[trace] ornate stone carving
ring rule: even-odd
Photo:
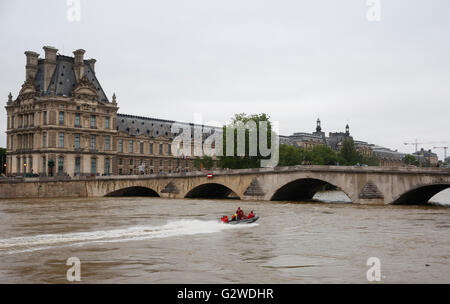
[[[98,101],[98,93],[96,87],[91,83],[87,77],[88,76],[83,76],[77,84],[73,91],[74,98],[77,99],[82,99]]]
[[[8,95],[8,100],[7,105],[9,105],[13,103],[12,95],[10,91]]]
[[[16,101],[20,102],[20,101],[29,99],[33,99],[36,97],[37,93],[37,89],[35,84],[33,78],[29,77],[22,85],[22,86]]]

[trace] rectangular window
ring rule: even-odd
[[[144,143],[142,142],[140,142],[140,153],[143,154],[144,152]]]
[[[110,150],[110,136],[105,136],[105,150]]]
[[[60,174],[64,172],[64,159],[61,155],[58,159],[58,173]]]
[[[152,154],[153,154],[153,143],[149,143],[149,153]]]
[[[77,150],[80,149],[80,134],[75,134],[75,144],[74,148]]]
[[[159,144],[159,154],[162,155],[163,153],[163,144]]]
[[[133,165],[133,160],[131,159],[130,158],[129,163],[130,166]]]
[[[92,174],[96,174],[97,173],[96,162],[97,159],[94,157],[92,158],[91,159],[91,172]]]
[[[119,139],[118,146],[118,152],[123,152],[123,140],[121,139]]]
[[[129,142],[129,152],[132,153],[133,153],[133,142],[131,139]]]
[[[46,173],[46,166],[47,168],[46,158],[44,155],[42,158],[42,173]]]
[[[96,137],[95,135],[91,135],[91,150],[95,150],[96,148]]]
[[[65,112],[61,111],[59,113],[59,125],[64,125],[64,113]]]
[[[16,117],[12,116],[11,117],[11,128],[14,128],[14,118]]]
[[[59,143],[58,147],[60,148],[64,148],[64,133],[59,133]]]
[[[122,165],[123,163],[123,159],[121,158],[119,158],[119,165]]]
[[[110,160],[109,158],[105,158],[105,174],[108,175],[110,171]]]
[[[44,111],[43,114],[43,124],[46,125],[47,125],[47,111]]]
[[[33,127],[34,125],[34,114],[30,114],[30,126]]]
[[[75,173],[76,175],[80,174],[81,170],[81,159],[80,157],[76,157],[75,160]]]
[[[110,129],[110,117],[106,117],[105,120],[105,127],[106,129]]]
[[[91,128],[96,128],[96,117],[97,116],[93,115],[91,117]]]
[[[76,113],[75,116],[75,127],[81,127],[80,113]]]
[[[171,144],[168,144],[168,155],[171,155]]]
[[[43,147],[47,147],[47,133],[44,132],[43,135]]]

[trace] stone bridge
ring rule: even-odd
[[[196,172],[162,175],[118,176],[59,178],[38,178],[6,179],[0,180],[0,198],[75,197],[128,196],[157,196],[169,198],[224,198],[231,197],[248,200],[300,201],[310,199],[326,185],[332,185],[343,191],[353,203],[364,204],[416,204],[427,203],[431,197],[450,186],[450,169],[436,168],[372,167],[316,166],[293,166],[284,167],[212,171],[213,177],[208,179],[206,172]]]

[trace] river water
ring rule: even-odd
[[[0,200],[0,283],[67,283],[66,272],[72,266],[66,266],[67,259],[74,256],[81,261],[81,280],[85,283],[368,283],[366,274],[370,267],[365,264],[370,257],[377,257],[381,264],[381,283],[450,283],[450,188],[431,199],[441,204],[431,206],[364,206],[350,204],[342,192],[327,192],[318,194],[316,198],[326,202],[311,202],[305,203],[191,199],[178,200],[147,197],[117,197],[65,199]],[[238,206],[247,211],[254,209],[261,217],[256,223],[247,225],[222,225],[216,220],[222,215],[232,213]]]

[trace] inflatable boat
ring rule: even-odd
[[[239,220],[235,220],[231,221],[231,220],[225,221],[224,222],[223,217],[220,221],[225,224],[249,224],[254,222],[258,220],[260,215],[256,214],[251,218],[243,219]]]

